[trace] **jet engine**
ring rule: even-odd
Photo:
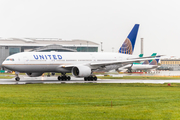
[[[72,72],[73,76],[78,77],[87,77],[91,75],[91,68],[87,66],[75,66],[77,67],[73,67]]]
[[[38,77],[42,75],[44,73],[25,73],[30,77]]]

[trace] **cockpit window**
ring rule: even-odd
[[[10,58],[6,59],[6,61],[14,61],[14,59],[13,58]]]

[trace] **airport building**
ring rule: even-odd
[[[161,68],[165,70],[178,71],[180,71],[180,59],[176,59],[172,58],[174,59],[161,59]]]
[[[29,52],[34,51],[38,52],[49,51],[69,52],[98,52],[98,48],[99,44],[97,44],[97,43],[85,40],[64,40],[57,38],[0,38],[0,66],[4,60],[10,55],[20,52],[24,52],[29,51]]]

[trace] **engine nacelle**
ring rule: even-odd
[[[42,75],[44,73],[25,73],[30,77],[38,77]]]
[[[91,68],[87,66],[75,66],[77,67],[73,67],[72,72],[73,76],[78,77],[87,77],[91,75]]]

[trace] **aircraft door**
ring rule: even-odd
[[[92,61],[96,61],[95,56],[91,54],[91,57]]]
[[[22,61],[20,61],[25,63],[23,64],[29,64],[29,59],[25,56],[24,56]]]

